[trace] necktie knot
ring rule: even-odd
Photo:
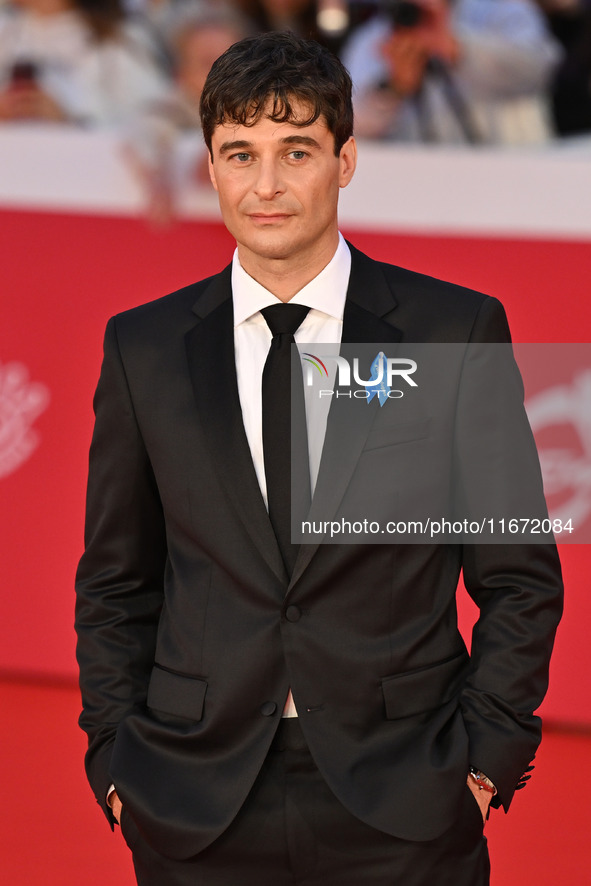
[[[285,334],[293,336],[305,318],[310,309],[309,307],[303,305],[287,303],[282,303],[265,307],[261,312],[265,319],[273,336]]]

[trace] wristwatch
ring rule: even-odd
[[[479,790],[484,790],[490,793],[494,796],[498,792],[492,781],[480,770],[470,765],[469,770],[469,775],[477,786]]]

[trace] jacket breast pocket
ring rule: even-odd
[[[437,709],[457,696],[461,690],[466,675],[469,656],[465,650],[451,658],[424,667],[383,678],[381,682],[387,720],[395,720],[422,714]]]
[[[375,427],[369,433],[364,447],[364,451],[390,446],[417,441],[425,438],[429,436],[431,432],[431,419],[424,419],[414,421],[402,422],[398,424],[392,424]]]
[[[148,707],[157,711],[194,721],[199,721],[202,717],[207,686],[207,682],[201,678],[184,675],[167,670],[156,664],[151,675],[147,697],[147,703]]]

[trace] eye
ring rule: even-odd
[[[297,161],[303,160],[307,155],[306,151],[300,150],[295,150],[291,152],[290,151],[289,157]]]
[[[251,156],[248,152],[239,152],[232,155],[232,159],[234,159],[241,163],[246,162],[250,160]]]

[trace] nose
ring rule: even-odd
[[[259,198],[265,200],[271,200],[276,196],[282,194],[285,190],[280,165],[274,158],[261,158],[258,165],[256,182],[254,190]]]

